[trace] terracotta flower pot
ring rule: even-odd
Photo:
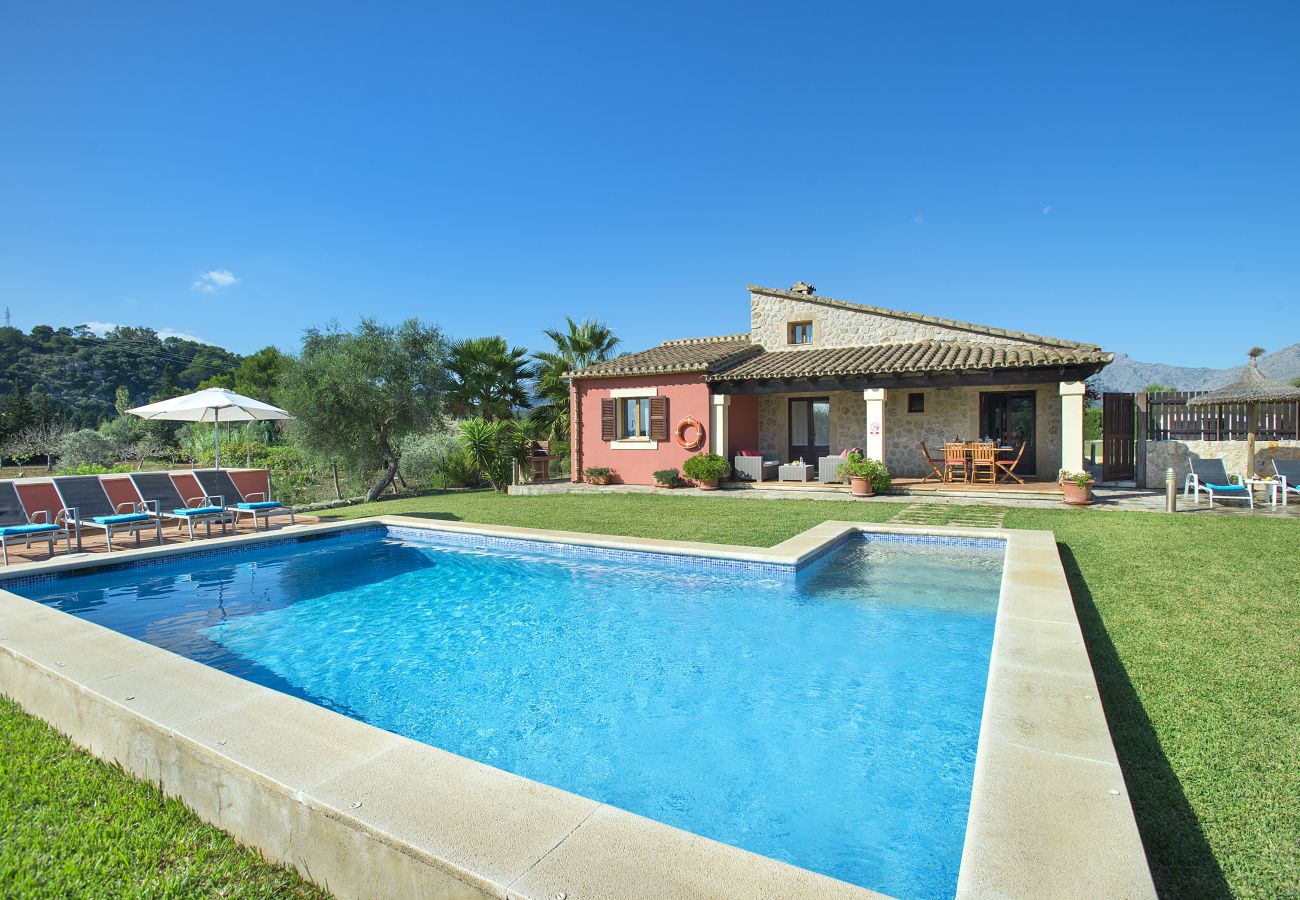
[[[872,484],[869,478],[851,476],[849,480],[852,495],[861,497],[872,496],[874,492]]]
[[[610,482],[610,475],[587,475],[587,483],[594,485],[608,485]]]
[[[718,479],[706,479],[702,480],[697,480],[695,483],[700,490],[709,491],[717,490],[719,483]]]
[[[1060,482],[1064,494],[1063,502],[1072,505],[1090,505],[1093,501],[1091,483],[1081,487],[1072,481]]]

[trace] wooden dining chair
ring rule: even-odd
[[[1005,481],[1009,479],[1014,479],[1017,483],[1024,484],[1026,482],[1014,473],[1023,455],[1027,442],[1021,442],[1018,450],[1013,458],[1009,459],[997,459],[996,464],[999,475],[999,479]]]
[[[921,481],[926,483],[932,476],[941,481],[945,480],[942,467],[945,463],[945,456],[934,457],[928,449],[924,441],[920,441],[920,448],[925,459],[931,471],[931,474],[925,474]]]
[[[981,473],[987,473],[987,484],[995,484],[997,477],[997,461],[995,444],[980,442],[971,445],[971,470],[970,474],[971,482],[981,483]]]
[[[967,462],[966,447],[965,443],[944,443],[944,467],[943,478],[944,482],[967,481],[969,477],[969,467]]]

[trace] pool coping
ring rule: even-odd
[[[178,796],[202,817],[343,897],[385,895],[535,898],[613,896],[881,896],[868,890],[718,842],[407,739],[215,669],[8,592],[3,585],[16,578],[383,526],[762,564],[802,565],[856,534],[894,534],[1006,540],[1006,554],[957,895],[962,897],[1072,895],[1155,897],[1155,892],[1052,532],[826,521],[769,548],[632,538],[382,515],[180,544],[14,565],[0,573],[0,690],[89,750]]]

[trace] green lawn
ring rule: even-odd
[[[0,897],[151,897],[322,898],[330,896],[304,882],[295,872],[271,864],[218,829],[204,823],[177,800],[165,798],[156,786],[133,779],[119,768],[89,756],[8,699],[0,695]]]
[[[1300,617],[1300,522],[1265,518],[1189,516],[1062,509],[1011,509],[1004,520],[1007,528],[1051,529],[1056,533],[1150,862],[1164,896],[1300,896]],[[345,517],[385,513],[587,532],[769,546],[828,518],[881,522],[903,509],[900,504],[752,500],[653,495],[503,497],[482,492],[382,502],[328,513]]]

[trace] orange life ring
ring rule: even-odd
[[[694,451],[703,446],[705,439],[705,431],[700,422],[694,418],[688,416],[678,423],[676,431],[676,440],[681,447],[687,450]],[[689,429],[694,429],[696,435],[688,441],[685,435]]]

